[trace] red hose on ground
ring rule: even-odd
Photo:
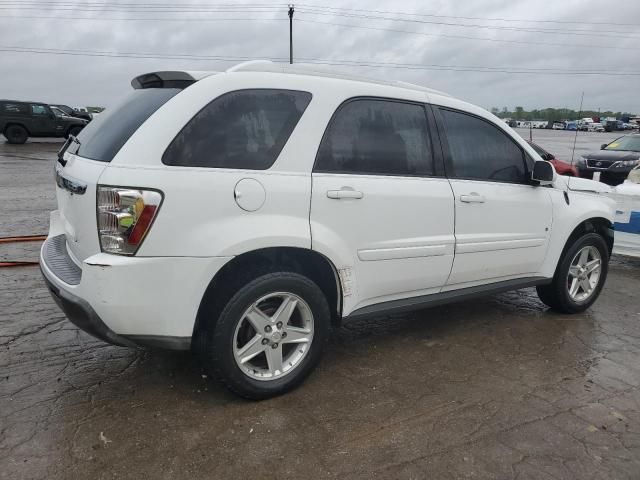
[[[29,236],[25,236],[5,237],[0,238],[0,244],[16,243],[23,242],[43,241],[48,237],[45,235],[33,235]],[[0,263],[0,268],[7,267],[18,267],[39,265],[39,261],[5,261]]]

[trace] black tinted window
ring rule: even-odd
[[[311,93],[298,91],[257,89],[232,92],[215,99],[193,117],[171,143],[165,152],[162,161],[168,165],[225,168],[252,169],[262,170],[270,167],[275,161],[305,110],[311,99]]]
[[[425,112],[422,106],[405,103],[381,100],[362,99],[349,102],[337,111],[322,141],[316,163],[315,171],[373,174],[404,175],[433,175],[433,162]]]
[[[45,115],[48,113],[46,107],[43,105],[36,104],[32,104],[31,107],[32,114],[37,115]]]
[[[2,104],[2,111],[5,113],[19,113],[23,114],[28,113],[29,110],[26,104],[16,103],[6,103]]]
[[[80,144],[77,154],[90,159],[106,162],[110,162],[120,149],[139,127],[161,106],[178,93],[181,89],[143,89],[135,90],[118,105],[105,110],[87,125],[77,137]]]
[[[496,127],[487,122],[475,117],[461,113],[446,110],[442,110],[446,128],[446,134],[451,155],[452,166],[453,172],[448,172],[451,177],[501,181],[510,182],[523,182],[525,178],[525,172],[523,152],[508,136]]]

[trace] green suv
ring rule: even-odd
[[[0,100],[0,130],[4,135],[9,143],[22,144],[30,137],[67,137],[71,135],[76,136],[87,124],[88,120],[68,116],[58,109],[53,110],[48,104],[36,102],[30,102],[7,100]]]

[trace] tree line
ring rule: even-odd
[[[522,120],[527,121],[538,120],[555,121],[574,120],[587,117],[591,118],[596,117],[614,117],[618,119],[635,115],[628,112],[621,112],[585,110],[579,112],[572,109],[562,108],[558,109],[554,108],[538,109],[527,111],[521,106],[517,106],[512,112],[506,106],[501,109],[497,107],[491,107],[491,113],[501,118],[510,118],[516,120]]]

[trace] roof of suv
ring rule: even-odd
[[[5,103],[3,102],[15,103],[34,104],[49,105],[48,103],[44,102],[37,101],[21,100],[1,99],[0,98],[0,102]]]
[[[368,77],[354,75],[338,71],[321,65],[300,63],[295,64],[277,63],[266,60],[254,60],[238,64],[226,70],[225,73],[244,72],[262,72],[297,75],[328,78],[362,82],[366,83],[390,86],[416,91],[426,92],[449,97],[446,93],[433,89],[401,81],[372,79]],[[184,86],[209,76],[221,73],[216,71],[159,71],[137,76],[131,81],[132,85],[135,89],[158,87]]]

